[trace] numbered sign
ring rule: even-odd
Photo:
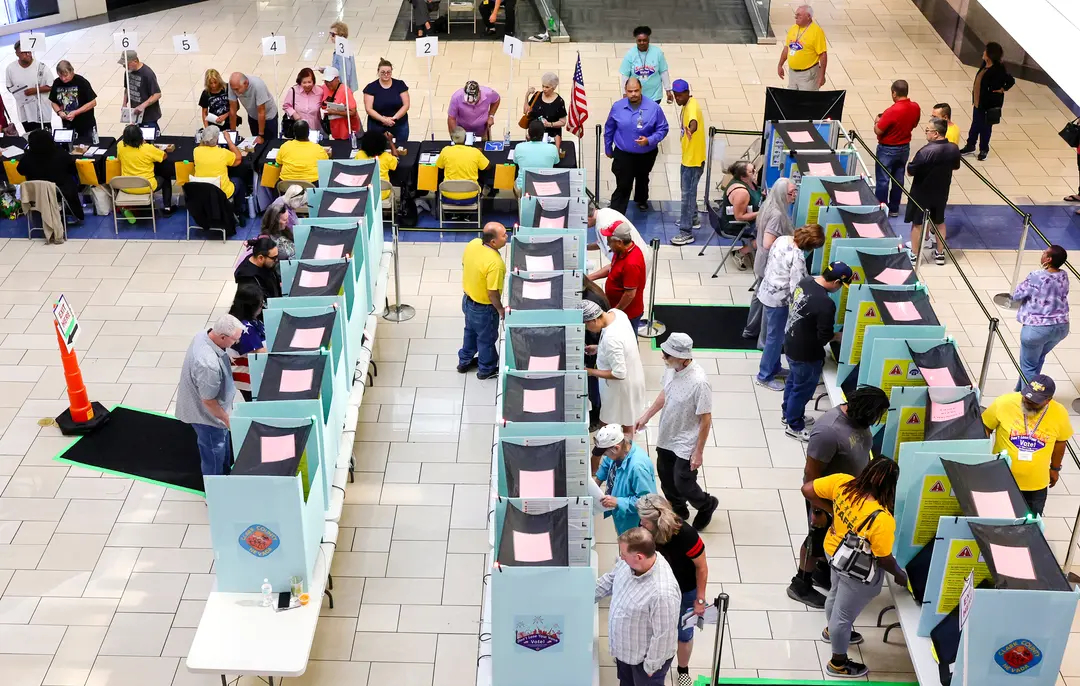
[[[22,51],[34,53],[36,55],[45,53],[46,47],[46,38],[44,34],[31,32],[23,32],[19,34],[18,39]]]
[[[505,36],[503,43],[503,51],[512,58],[520,60],[523,55],[524,44],[521,40],[511,36]]]
[[[351,53],[349,41],[348,39],[340,36],[335,36],[335,53],[344,58]]]
[[[284,37],[273,35],[262,38],[262,52],[264,56],[278,56],[286,54],[286,41]]]
[[[139,46],[138,34],[134,32],[122,32],[113,34],[114,45],[114,49],[118,51],[131,50],[137,50]]]
[[[417,57],[433,57],[438,55],[438,37],[425,37],[416,39],[416,53]]]
[[[182,35],[177,35],[172,37],[175,53],[182,54],[198,53],[200,51],[198,41],[195,35],[186,33]]]

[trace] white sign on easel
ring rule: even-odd
[[[113,33],[114,49],[121,53],[122,58],[127,56],[127,51],[136,51],[139,46],[138,32],[128,32],[122,29],[120,33]],[[125,122],[124,109],[131,109],[130,94],[130,73],[125,62],[123,66],[125,74],[125,89],[124,100],[127,102],[121,112],[121,123],[136,123],[137,115],[132,111]]]
[[[433,36],[416,39],[416,57],[427,58],[428,65],[427,72],[427,102],[429,113],[429,132],[432,140],[435,140],[435,136],[433,120],[433,102],[431,78],[431,71],[433,58],[438,55],[438,38]]]
[[[515,69],[515,61],[519,61],[523,58],[524,44],[521,40],[511,36],[504,36],[503,45],[503,52],[510,57],[510,73],[507,93],[513,93],[513,77]],[[508,141],[511,131],[512,113],[513,107],[507,107],[507,123],[505,133],[505,140]]]
[[[192,54],[200,52],[198,40],[194,34],[188,34],[185,32],[181,35],[174,35],[172,38],[175,54],[182,55]],[[188,60],[186,67],[187,71],[188,81],[192,88],[191,94],[194,96],[195,83],[191,77],[191,60]]]
[[[280,94],[278,90],[277,58],[281,55],[287,54],[286,38],[272,34],[261,39],[262,51],[263,56],[268,56],[273,57],[274,67],[274,96],[276,100]]]

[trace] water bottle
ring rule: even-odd
[[[92,129],[92,142],[94,146],[99,145],[99,140],[98,131],[95,125]]]
[[[261,588],[262,598],[262,603],[264,607],[272,607],[273,603],[272,594],[272,587],[268,580],[264,578]]]
[[[505,133],[503,142],[504,146],[504,150],[509,150],[510,144],[510,132],[508,128]]]

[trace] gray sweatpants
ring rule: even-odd
[[[833,655],[847,655],[854,622],[861,612],[881,591],[884,575],[882,570],[878,569],[875,577],[869,585],[840,574],[832,568],[831,573],[831,589],[826,600],[825,609]]]

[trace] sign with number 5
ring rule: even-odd
[[[29,32],[24,32],[19,34],[18,39],[21,51],[33,53],[35,56],[44,53],[46,49],[46,39],[44,34]]]
[[[417,57],[433,57],[438,55],[438,37],[425,37],[416,39],[416,53]]]
[[[172,37],[175,53],[180,54],[198,53],[200,51],[197,37],[194,34],[177,35]]]
[[[138,34],[134,32],[123,32],[113,34],[114,49],[118,51],[129,50],[135,50],[139,47]]]
[[[284,37],[273,35],[262,38],[262,52],[264,56],[278,56],[286,54],[286,41]]]

